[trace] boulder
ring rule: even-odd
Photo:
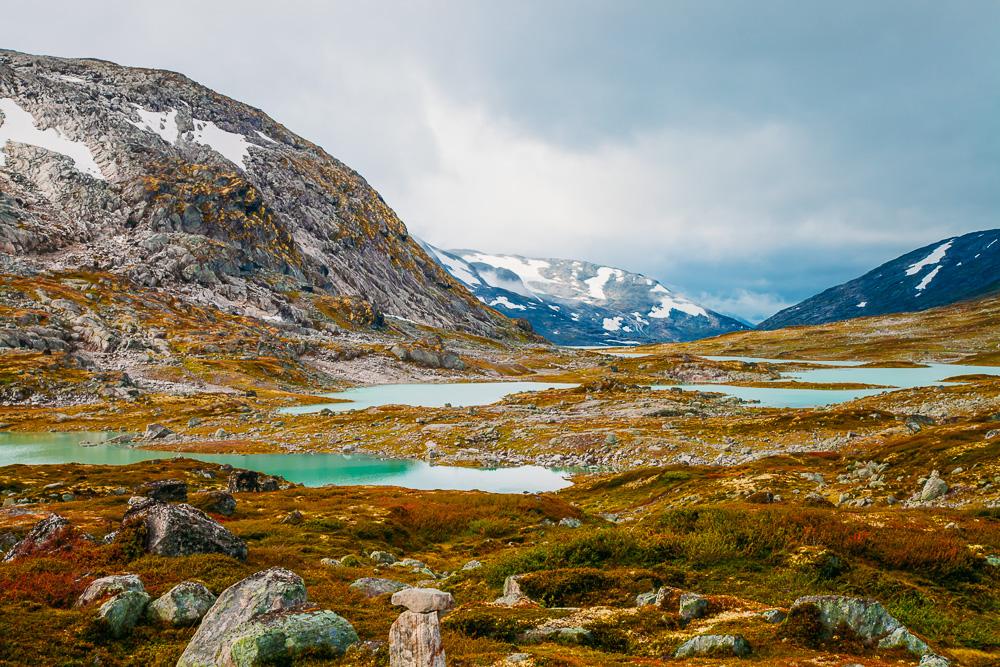
[[[150,620],[168,625],[177,626],[193,625],[201,620],[216,600],[216,596],[201,583],[190,581],[185,581],[174,587],[162,596],[151,603],[147,611]]]
[[[498,605],[510,607],[521,606],[534,606],[535,602],[522,592],[518,579],[520,575],[511,575],[506,578],[504,582],[503,594],[500,598],[496,599],[494,603]]]
[[[918,657],[932,655],[931,649],[925,642],[914,635],[889,613],[876,600],[830,595],[801,597],[794,602],[791,608],[792,612],[805,612],[811,610],[822,627],[824,634],[828,638],[846,628],[867,646],[885,649],[904,649]]]
[[[440,612],[450,610],[454,605],[454,600],[452,594],[430,588],[407,588],[394,593],[391,598],[391,604],[398,606],[405,606],[409,611],[419,613]]]
[[[245,542],[202,512],[187,504],[169,504],[146,498],[132,498],[129,502],[129,508],[122,519],[122,529],[118,531],[118,539],[127,532],[126,528],[141,526],[144,530],[144,546],[147,552],[163,556],[181,556],[199,553],[221,553],[244,561],[248,555]]]
[[[75,604],[78,607],[86,606],[108,597],[127,591],[145,592],[143,584],[138,576],[134,574],[122,574],[103,577],[93,580],[80,596]]]
[[[397,562],[397,558],[389,552],[376,550],[370,553],[369,558],[377,564],[384,565],[390,565]]]
[[[116,595],[104,603],[98,611],[98,619],[106,625],[108,635],[118,638],[128,635],[142,617],[151,597],[143,591],[127,590]]]
[[[695,657],[725,657],[729,656],[744,657],[750,654],[751,650],[749,642],[741,635],[701,635],[688,640],[677,649],[674,655],[676,659]]]
[[[310,658],[340,656],[351,646],[359,641],[358,635],[350,623],[333,611],[321,610],[317,611],[279,611],[264,615],[245,625],[225,639],[216,655],[216,665],[249,666],[260,665],[289,664],[299,655],[308,654]]]
[[[166,480],[158,480],[145,483],[136,488],[136,495],[152,498],[159,501],[166,502],[186,502],[188,492],[187,483],[181,480],[175,479],[168,479]]]
[[[262,621],[269,615],[303,610],[307,603],[307,594],[303,580],[296,574],[284,568],[273,568],[253,574],[223,591],[208,611],[178,662],[177,667],[206,667],[222,664],[247,664],[243,663],[220,663],[218,657],[231,640],[245,636],[241,633],[255,622]]]
[[[919,500],[923,502],[937,499],[947,493],[949,489],[948,485],[944,480],[940,478],[938,470],[934,470],[925,482],[919,494]]]
[[[219,490],[200,491],[191,496],[191,505],[205,512],[225,516],[230,516],[235,513],[237,505],[235,498],[228,492]]]
[[[35,524],[24,538],[15,544],[2,560],[7,563],[26,556],[51,553],[71,548],[74,532],[68,520],[58,514],[50,513],[47,517]]]
[[[552,626],[546,627],[533,628],[526,631],[518,638],[522,643],[538,643],[551,641],[563,644],[585,644],[592,638],[592,634],[590,630],[582,627],[557,627]]]
[[[143,438],[146,440],[155,440],[162,439],[174,434],[174,432],[168,428],[160,424],[152,423],[147,425],[143,434]]]
[[[682,620],[687,621],[707,616],[709,608],[709,602],[706,598],[694,593],[684,593],[680,596],[679,605],[679,615]]]
[[[787,616],[787,614],[781,610],[777,609],[769,609],[762,612],[760,615],[763,620],[768,623],[775,624],[783,622]]]
[[[372,577],[366,577],[355,580],[349,587],[352,590],[360,593],[366,597],[371,598],[396,592],[410,587],[410,585],[392,579]]]
[[[245,492],[261,492],[274,491],[280,489],[280,482],[278,478],[250,470],[241,470],[237,469],[232,472],[228,479],[228,489],[230,493]]]

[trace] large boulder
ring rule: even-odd
[[[168,504],[148,498],[131,498],[116,540],[128,534],[130,528],[142,528],[144,532],[144,546],[147,552],[164,556],[181,556],[199,553],[220,553],[242,560],[247,558],[247,547],[244,541],[199,510],[187,504]]]
[[[36,523],[25,537],[14,545],[2,560],[6,563],[26,556],[46,554],[65,550],[71,548],[74,535],[74,531],[68,520],[58,514],[50,513],[46,518]]]
[[[163,502],[186,502],[188,491],[187,483],[182,480],[174,479],[166,479],[147,482],[136,488],[137,495],[151,498]]]
[[[684,593],[680,596],[678,609],[680,618],[685,621],[688,621],[706,616],[709,610],[709,601],[705,598],[695,593]]]
[[[940,473],[935,469],[926,480],[919,494],[919,501],[929,501],[934,500],[946,494],[949,490],[948,484],[940,477]]]
[[[109,635],[118,638],[128,635],[142,617],[151,597],[143,591],[127,590],[116,595],[103,604],[98,611],[98,619],[105,624]]]
[[[287,661],[299,653],[314,648],[325,650],[348,645],[358,639],[352,627],[345,621],[331,612],[321,612],[323,616],[316,618],[306,612],[307,594],[303,580],[293,572],[282,568],[273,568],[254,574],[223,591],[206,615],[177,663],[177,667],[207,667],[219,665],[252,665],[261,660]]]
[[[676,650],[674,657],[678,659],[703,656],[720,658],[729,656],[744,657],[750,654],[751,647],[748,641],[741,635],[701,635],[688,640]]]
[[[274,491],[280,489],[280,482],[279,478],[267,475],[251,470],[242,470],[238,469],[232,471],[228,479],[228,489],[230,493],[245,492],[261,492]]]
[[[216,601],[216,596],[201,583],[190,581],[185,581],[173,588],[162,596],[151,603],[147,611],[150,620],[168,625],[179,626],[192,625],[200,621]]]
[[[406,588],[394,593],[391,598],[391,603],[396,606],[404,606],[410,611],[418,613],[424,613],[448,611],[454,606],[453,596],[449,593],[431,588]]]
[[[391,599],[393,605],[408,607],[390,627],[390,667],[445,667],[445,654],[441,638],[440,625],[440,613],[450,610],[454,604],[453,595],[436,589],[424,588],[410,588],[394,593]]]
[[[121,575],[115,575],[98,578],[91,582],[78,599],[76,603],[77,607],[87,606],[105,598],[127,591],[145,592],[143,584],[139,577],[134,574],[125,574]]]

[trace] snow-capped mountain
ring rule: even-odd
[[[536,332],[560,345],[616,345],[690,340],[749,328],[741,322],[706,309],[648,277],[618,268],[598,265],[578,260],[529,258],[515,255],[490,254],[473,250],[443,250],[424,243],[430,255],[484,303],[509,316],[529,321]]]
[[[773,329],[794,325],[816,324],[858,317],[924,310],[1000,291],[1000,228],[945,239],[912,251],[886,263],[860,277],[825,291],[778,313],[760,324],[758,328]]]

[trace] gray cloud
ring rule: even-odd
[[[165,4],[118,2],[38,2],[5,8],[0,37],[4,46],[42,54],[101,57],[126,64],[173,69],[262,109],[362,172],[415,232],[437,245],[588,259],[645,272],[702,298],[708,305],[752,319],[866,270],[906,250],[951,234],[995,226],[1000,203],[1000,75],[999,4],[992,2],[754,2],[702,0],[686,2],[448,2],[350,3],[180,2]]]

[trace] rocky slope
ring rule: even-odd
[[[949,238],[912,251],[886,263],[860,277],[825,291],[776,314],[759,325],[760,329],[776,329],[793,325],[818,324],[858,317],[924,310],[1000,291],[1000,228]]]
[[[50,58],[0,50],[0,273],[19,277],[86,271],[110,274],[136,287],[162,290],[186,303],[206,304],[273,322],[308,327],[317,325],[311,296],[339,298],[348,310],[366,310],[417,322],[493,336],[511,327],[500,315],[484,307],[425,254],[383,199],[354,171],[256,109],[223,96],[174,72],[124,67],[104,61]]]
[[[653,279],[620,269],[577,260],[527,258],[515,255],[494,255],[472,250],[443,250],[424,243],[430,254],[456,279],[461,282],[482,301],[506,315],[529,321],[536,332],[560,345],[614,345],[691,340],[749,328],[740,322],[709,310],[672,291]]]

